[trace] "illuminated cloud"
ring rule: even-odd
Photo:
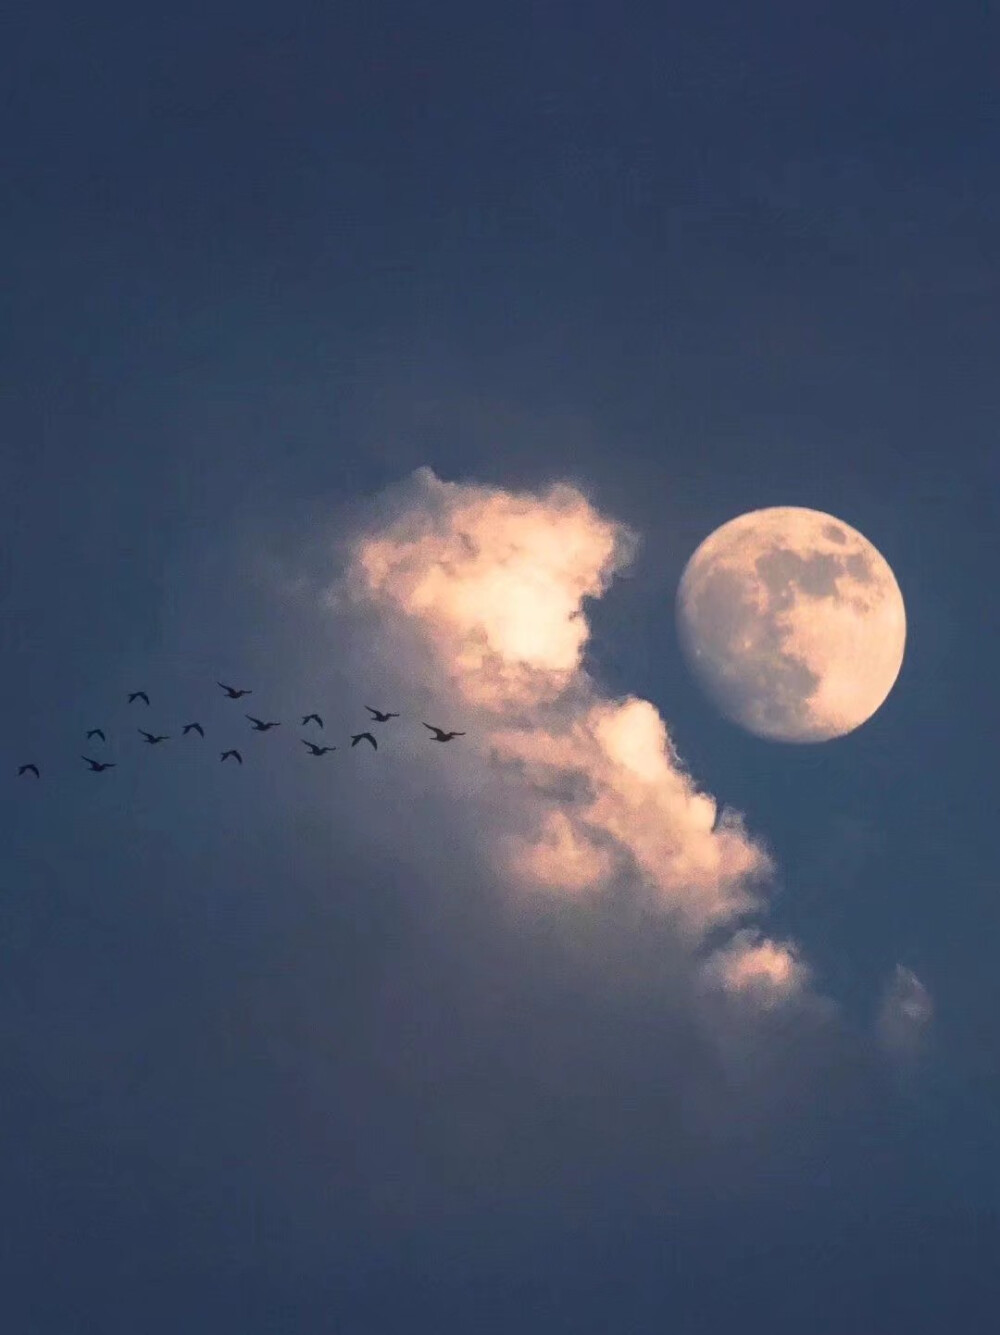
[[[384,503],[379,522],[355,536],[343,589],[355,604],[375,610],[391,648],[382,650],[402,683],[411,658],[419,662],[425,697],[448,702],[449,726],[466,727],[462,756],[478,753],[501,797],[485,814],[479,833],[494,868],[522,890],[577,896],[626,887],[637,899],[671,915],[681,936],[694,950],[710,929],[737,923],[762,908],[773,863],[763,845],[746,832],[742,819],[702,791],[677,754],[666,723],[648,700],[607,698],[581,664],[589,632],[583,600],[600,596],[636,551],[636,537],[627,528],[599,514],[579,489],[562,483],[536,495],[442,480],[423,468]],[[808,973],[791,948],[741,935],[705,967],[732,995],[771,1005],[805,985]]]
[[[809,979],[809,969],[799,958],[795,944],[762,938],[756,931],[745,930],[738,933],[729,944],[711,957],[704,971],[706,980],[731,996],[746,999],[762,1009],[770,1010],[802,991]]]
[[[433,642],[439,659],[469,704],[501,712],[532,707],[557,698],[577,675],[588,630],[581,606],[583,598],[598,596],[630,556],[635,540],[626,528],[601,518],[577,490],[564,484],[552,487],[544,497],[517,495],[496,489],[442,482],[427,468],[414,475],[415,502],[382,531],[369,534],[356,547],[352,571],[353,590],[419,622]]]
[[[760,885],[771,868],[766,852],[747,836],[736,816],[718,822],[716,801],[698,789],[673,752],[664,722],[649,702],[631,698],[621,702],[594,701],[577,706],[558,726],[498,730],[491,737],[493,755],[521,777],[539,813],[539,835],[525,834],[511,849],[510,872],[530,880],[536,869],[539,844],[551,843],[553,823],[563,831],[562,844],[573,852],[563,863],[548,859],[548,885],[570,890],[600,887],[624,876],[643,885],[661,906],[676,913],[679,927],[698,938],[708,926],[751,912],[759,903]],[[581,885],[578,874],[587,861],[594,877]]]
[[[901,964],[897,964],[885,988],[878,1013],[876,1026],[878,1038],[888,1053],[897,1058],[913,1058],[920,1052],[933,1016],[933,1000],[928,990],[913,971]]]

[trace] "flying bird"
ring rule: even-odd
[[[303,717],[301,721],[303,727],[308,722],[312,720],[321,728],[324,726],[322,718],[316,713],[310,713]]]
[[[465,736],[465,732],[455,731],[445,731],[425,722],[422,724],[436,735],[431,740],[439,742],[446,742],[456,737]]]
[[[397,713],[387,712],[382,712],[370,706],[366,705],[364,706],[370,713],[374,721],[383,722],[401,716]]]
[[[102,742],[107,741],[104,732],[99,728],[93,728],[95,729],[88,730],[86,736],[88,740],[94,737],[99,737]]]
[[[241,689],[232,687],[221,682],[216,683],[221,687],[230,699],[238,699],[253,692],[248,689]]]
[[[115,767],[114,762],[101,762],[85,756],[80,757],[90,766],[91,772],[100,772]]]
[[[224,762],[229,757],[234,757],[242,766],[243,760],[239,751],[235,749],[232,749],[221,752],[221,761]]]
[[[39,771],[37,767],[34,763],[26,763],[18,767],[18,776],[22,776],[29,772],[33,773],[37,779],[39,776]]]
[[[197,722],[193,722],[183,726],[182,735],[185,735],[191,731],[195,731],[202,737],[204,737],[204,733],[201,725]]]
[[[352,736],[352,748],[361,740],[366,739],[370,742],[373,748],[377,750],[377,742],[374,736],[369,732],[366,731]]]
[[[252,716],[246,715],[252,725],[254,730],[259,731],[266,731],[281,724],[275,721],[262,721]]]
[[[312,755],[317,756],[321,756],[326,753],[338,749],[334,746],[320,746],[302,738],[304,745],[308,747]]]
[[[136,691],[128,694],[128,703],[132,703],[138,699],[142,699],[147,706],[149,705],[149,699],[147,694],[143,691]]]
[[[141,729],[138,729],[148,744],[157,744],[165,740],[169,739],[169,735],[158,735],[147,732]]]

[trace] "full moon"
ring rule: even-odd
[[[905,647],[906,619],[902,594],[889,564],[862,534],[829,514],[800,507],[775,507],[749,512],[721,526],[698,547],[686,566],[677,593],[677,624],[683,655],[705,693],[727,718],[759,737],[789,743],[816,743],[847,734],[869,719],[885,701],[900,671]]]

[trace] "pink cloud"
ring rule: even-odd
[[[355,536],[343,590],[354,604],[374,611],[384,634],[382,666],[400,685],[419,663],[422,698],[447,701],[448,725],[467,730],[451,772],[468,784],[468,756],[490,774],[490,800],[483,795],[479,834],[492,866],[521,891],[579,896],[627,885],[646,904],[670,915],[694,951],[712,929],[737,924],[763,909],[773,862],[762,842],[748,833],[740,814],[725,810],[697,783],[676,752],[667,723],[646,699],[611,699],[582,665],[589,632],[584,599],[600,597],[637,550],[636,534],[600,513],[576,487],[559,483],[538,494],[442,481],[425,467],[393,496],[380,521]],[[709,975],[739,998],[785,998],[806,984],[808,973],[791,947],[741,936],[705,965]]]
[[[737,933],[729,944],[715,953],[706,967],[705,977],[729,995],[746,999],[765,1010],[772,1009],[803,991],[809,979],[810,971],[800,958],[797,947],[792,942],[779,942],[763,937],[751,928]]]

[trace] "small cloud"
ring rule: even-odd
[[[763,937],[755,929],[745,929],[735,935],[729,943],[709,957],[703,969],[704,982],[733,997],[741,999],[763,1010],[772,1010],[802,993],[810,980],[810,970],[799,958],[797,947],[792,942],[779,942]]]
[[[876,1030],[879,1041],[888,1053],[896,1058],[911,1059],[919,1055],[933,1017],[934,1005],[930,992],[913,971],[901,964],[897,964],[884,990],[876,1022]]]

